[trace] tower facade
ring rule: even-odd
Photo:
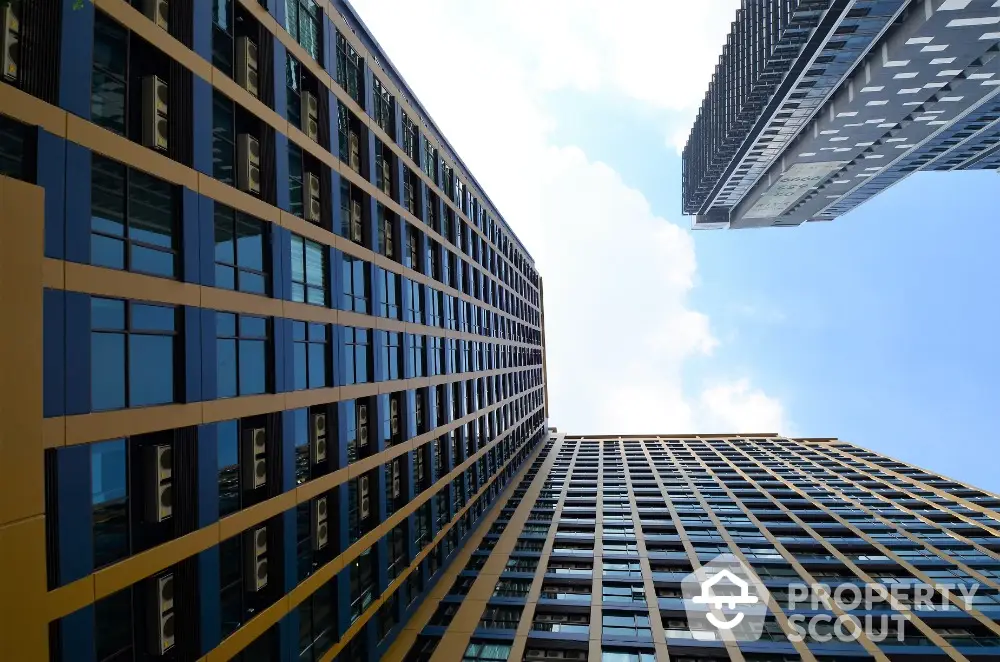
[[[795,226],[807,221],[831,221],[917,170],[1000,169],[1000,16],[992,0],[743,0],[683,154],[683,213],[693,215],[695,229]]]
[[[501,496],[501,508],[491,513],[408,624],[384,659],[540,662],[556,659],[613,662],[762,662],[896,660],[989,660],[1000,654],[1000,497],[836,439],[790,439],[773,435],[635,436],[567,436],[551,431],[522,479]],[[736,641],[702,624],[686,586],[693,572],[722,557],[736,561],[766,588],[760,596],[766,607],[753,635]],[[850,635],[849,619],[861,624],[858,634]]]
[[[0,299],[4,307],[0,447],[0,660],[63,662],[377,660],[543,435],[545,419],[541,283],[530,256],[347,2],[160,0],[152,2],[16,0],[3,8],[3,71],[0,86]]]

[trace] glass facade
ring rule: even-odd
[[[531,257],[348,4],[285,0],[146,3],[148,7],[34,0],[3,9],[15,59],[0,81],[0,205],[8,222],[0,231],[0,277],[4,313],[17,321],[5,338],[4,394],[9,396],[0,443],[1,658],[28,662],[133,662],[220,659],[250,662],[380,660],[474,533],[511,495],[510,485],[545,437],[541,280]],[[438,234],[442,217],[456,233]]]
[[[695,229],[795,226],[807,221],[831,221],[917,170],[996,169],[1000,164],[1000,107],[995,94],[1000,65],[997,55],[1000,33],[982,27],[995,24],[995,9],[985,0],[927,3],[922,12],[904,0],[794,0],[751,0],[741,4],[683,153],[683,212],[695,216]]]
[[[469,561],[445,575],[451,582],[438,603],[423,605],[400,640],[387,659],[488,659],[536,662],[553,659],[656,662],[662,660],[722,662],[739,659],[762,661],[909,659],[989,659],[1000,654],[1000,527],[999,497],[835,439],[792,439],[775,436],[571,437],[550,429],[547,441],[505,507],[470,539],[463,553]],[[771,599],[758,638],[727,643],[719,634],[688,621],[690,603],[682,587],[688,575],[721,554],[732,554],[763,582]],[[876,624],[854,641],[838,635],[837,617]],[[844,588],[861,593],[865,586],[887,594],[870,602],[836,598]],[[821,584],[837,601],[811,603]],[[461,610],[465,624],[479,618],[475,629],[450,627]],[[466,604],[469,595],[488,596]]]

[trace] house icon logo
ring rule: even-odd
[[[755,641],[761,636],[767,611],[768,596],[766,588],[753,572],[732,555],[726,554],[713,559],[685,577],[681,582],[688,625],[693,637],[700,640],[712,640]]]

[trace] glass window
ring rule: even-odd
[[[289,140],[288,147],[289,197],[290,205],[289,211],[296,216],[304,219],[303,186],[303,158],[301,148]]]
[[[399,289],[400,279],[399,275],[387,270],[381,268],[377,268],[377,275],[382,278],[383,290],[383,295],[379,312],[379,316],[397,320],[401,319],[399,301],[400,294]]]
[[[125,438],[91,444],[91,489],[94,535],[94,563],[96,569],[126,557],[129,553],[127,457]]]
[[[345,380],[345,385],[371,382],[371,364],[370,341],[371,330],[349,327],[344,327],[345,342],[343,356]]]
[[[395,139],[395,123],[394,98],[378,79],[373,76],[373,96],[374,102],[373,113],[375,121],[390,138]]]
[[[29,153],[30,149],[28,145],[33,128],[4,116],[0,116],[0,175],[23,180],[32,180],[31,174],[27,172],[25,155]]]
[[[213,49],[212,64],[232,78],[233,72],[233,0],[213,0]]]
[[[375,579],[374,566],[375,555],[370,547],[358,556],[351,564],[349,569],[351,610],[350,614],[352,623],[357,620],[360,616],[374,600]]]
[[[361,259],[344,254],[342,262],[342,278],[343,288],[341,306],[342,310],[350,311],[367,314],[369,313],[369,264]]]
[[[121,662],[134,659],[135,654],[133,640],[134,635],[132,589],[129,587],[95,602],[94,607],[95,645],[97,662]]]
[[[285,0],[286,10],[286,30],[315,60],[320,61],[321,57],[321,40],[319,29],[318,7],[313,0]]]
[[[176,277],[177,211],[173,185],[103,157],[92,156],[91,247],[91,263],[97,266],[134,271],[167,277]]]
[[[309,323],[298,321],[292,321],[293,342],[294,390],[329,387],[329,379],[327,367],[328,328],[326,324]]]
[[[173,403],[175,399],[174,384],[174,352],[176,337],[176,311],[174,307],[134,303],[93,297],[91,301],[91,404],[94,411]]]
[[[423,335],[413,335],[407,334],[407,346],[410,356],[410,362],[413,367],[413,377],[422,377],[427,376],[425,340]]]
[[[286,81],[287,93],[286,112],[288,121],[298,128],[302,129],[301,107],[302,77],[301,64],[290,54],[286,54]]]
[[[221,517],[237,512],[241,507],[240,468],[239,462],[238,427],[237,421],[225,421],[217,424],[217,455],[219,478],[219,508]]]
[[[95,124],[121,135],[126,135],[126,99],[127,95],[128,31],[102,12],[98,11],[95,17],[91,104],[91,119]]]
[[[401,339],[401,334],[397,332],[391,332],[379,331],[383,336],[384,340],[383,355],[383,359],[385,366],[387,380],[396,380],[403,378],[402,364]]]
[[[418,140],[418,132],[415,124],[405,111],[402,114],[403,147],[404,151],[414,164],[419,163]]]
[[[321,659],[323,655],[332,645],[336,639],[334,606],[336,602],[336,598],[333,581],[322,586],[308,598],[303,601],[298,608],[299,612],[299,662],[315,662]]]
[[[213,97],[213,127],[212,142],[213,164],[213,177],[224,183],[231,185],[236,185],[234,165],[236,148],[235,129],[235,113],[233,103],[229,98],[216,91]]]
[[[244,621],[246,616],[244,601],[242,533],[223,541],[219,545],[220,556],[221,614],[222,635],[223,639],[239,628]]]
[[[326,249],[322,245],[293,234],[291,240],[292,302],[304,302],[317,305],[326,305]]]
[[[337,81],[360,106],[364,107],[363,88],[363,71],[364,65],[363,60],[338,30],[336,35],[337,51]]]
[[[267,242],[266,236],[267,226],[266,222],[216,202],[214,208],[215,256],[215,286],[223,288],[258,294],[267,294],[266,250]]]
[[[507,660],[511,650],[511,646],[506,644],[492,643],[473,642],[468,645],[461,662],[479,662],[483,661],[500,662]]]
[[[267,318],[229,313],[216,312],[217,353],[217,397],[222,398],[259,394],[267,392],[268,377],[267,356],[269,343],[268,324]]]

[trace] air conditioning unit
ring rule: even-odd
[[[255,97],[259,96],[258,79],[258,48],[249,38],[244,36],[237,39],[237,55],[236,82],[248,92]]]
[[[316,174],[305,172],[304,182],[306,191],[305,202],[305,212],[306,220],[316,223],[320,223],[321,217],[320,190],[320,179]]]
[[[312,547],[314,551],[318,551],[326,547],[329,539],[328,520],[328,504],[327,497],[319,497],[311,502],[312,528]]]
[[[165,31],[169,31],[169,4],[168,0],[144,0],[143,5],[143,12],[148,19]]]
[[[399,434],[399,400],[395,397],[390,397],[389,403],[390,407],[390,434],[395,435]]]
[[[392,461],[392,477],[391,490],[392,498],[397,499],[401,495],[400,462],[398,458]]]
[[[358,406],[357,413],[358,435],[358,446],[366,447],[368,443],[368,426],[367,405],[362,404]]]
[[[365,519],[369,518],[370,512],[369,479],[367,475],[359,477],[358,487],[359,485],[359,496],[360,518]]]
[[[237,184],[239,189],[248,193],[259,194],[261,190],[260,161],[260,146],[258,140],[249,134],[239,134],[237,144],[237,156],[238,160],[237,177]]]
[[[12,2],[4,8],[3,17],[4,28],[2,38],[3,60],[3,75],[6,80],[15,81],[19,79],[20,51],[19,47],[20,35],[20,6]]]
[[[361,169],[360,158],[360,144],[359,137],[355,132],[351,131],[349,134],[349,167],[360,174]]]
[[[161,522],[171,517],[173,504],[172,477],[172,447],[168,444],[145,447],[143,460],[144,464],[144,486],[145,490],[144,499],[145,521],[150,522]]]
[[[316,413],[313,419],[313,430],[311,456],[313,464],[318,464],[326,460],[327,452],[327,439],[326,414],[322,413]]]
[[[391,161],[383,156],[381,161],[382,187],[382,191],[387,195],[391,196]]]
[[[175,640],[174,595],[175,587],[174,577],[171,572],[157,577],[153,581],[154,585],[149,593],[149,625],[148,632],[149,652],[154,655],[162,655],[173,647]]]
[[[301,114],[304,133],[311,139],[318,142],[319,138],[319,124],[318,120],[319,114],[317,97],[307,91],[303,91],[301,98]]]
[[[361,204],[359,201],[351,201],[351,216],[350,220],[351,232],[351,238],[354,242],[363,243]]]
[[[266,458],[266,432],[264,428],[252,428],[245,433],[245,450],[242,463],[244,470],[244,486],[258,489],[266,484],[267,465]]]
[[[142,84],[142,141],[144,146],[166,152],[168,144],[168,120],[167,115],[168,109],[167,100],[168,96],[166,83],[154,75],[143,77]]]
[[[267,586],[268,577],[267,568],[267,526],[260,526],[250,531],[249,535],[245,534],[246,563],[244,567],[246,589],[251,592],[258,592]]]

